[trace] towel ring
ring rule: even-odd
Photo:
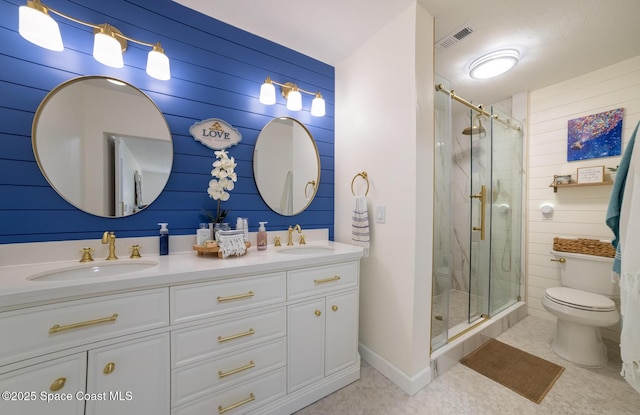
[[[305,185],[304,192],[305,198],[308,198],[307,193],[308,186],[311,185],[314,192],[316,189],[316,181],[310,181]]]
[[[362,177],[366,182],[367,187],[365,193],[365,197],[368,193],[369,189],[369,184],[368,175],[366,171],[362,171],[364,172],[358,173],[356,174],[352,180],[351,185],[352,194],[355,196],[354,185],[354,183],[357,177]]]

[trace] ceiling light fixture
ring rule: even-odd
[[[261,87],[259,101],[265,105],[271,105],[275,104],[276,100],[275,88],[274,84],[280,86],[282,95],[287,101],[287,109],[291,111],[298,111],[302,109],[302,97],[301,93],[309,94],[314,96],[311,107],[311,115],[319,117],[325,115],[325,101],[319,91],[314,93],[302,89],[292,82],[281,83],[273,81],[268,75]]]
[[[170,63],[159,42],[155,44],[145,42],[126,36],[114,27],[106,23],[97,25],[80,20],[44,5],[40,0],[28,0],[26,6],[19,6],[19,32],[23,38],[41,47],[55,51],[62,51],[64,48],[58,24],[48,13],[53,13],[68,20],[94,29],[94,39],[93,56],[99,62],[108,66],[119,68],[124,66],[122,53],[126,50],[128,41],[152,48],[148,55],[146,70],[147,74],[159,80],[170,80]]]
[[[470,76],[475,79],[487,79],[495,77],[504,73],[515,67],[519,59],[519,52],[514,49],[503,49],[486,54],[476,59],[470,64],[469,71]]]

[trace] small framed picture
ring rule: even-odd
[[[593,167],[586,167],[577,169],[577,181],[579,184],[590,183],[602,183],[604,180],[604,166],[595,166]]]

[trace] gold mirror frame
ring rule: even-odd
[[[292,216],[302,213],[311,203],[315,197],[320,181],[320,160],[318,148],[309,130],[298,120],[288,117],[278,117],[268,122],[259,134],[254,150],[253,165],[254,177],[259,194],[268,206],[275,212],[284,216]]]
[[[166,120],[157,105],[143,92],[131,84],[113,78],[98,76],[86,76],[72,79],[61,84],[48,93],[37,109],[32,126],[32,144],[35,157],[41,171],[54,190],[69,203],[87,213],[106,218],[130,216],[146,208],[161,194],[169,178],[173,161],[173,146],[171,134]]]

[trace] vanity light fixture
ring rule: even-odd
[[[495,77],[508,71],[517,65],[519,58],[519,52],[514,49],[503,49],[488,53],[476,59],[470,64],[469,71],[470,78],[479,79],[487,79]]]
[[[304,90],[300,88],[295,84],[291,82],[281,83],[273,81],[268,75],[261,87],[259,101],[265,105],[271,105],[275,104],[276,100],[275,88],[274,84],[281,87],[281,92],[284,98],[287,99],[287,109],[291,111],[298,111],[302,109],[302,97],[301,93],[309,94],[314,96],[311,107],[311,114],[314,116],[320,117],[325,115],[325,102],[322,95],[319,91],[315,93]]]
[[[170,80],[170,63],[159,42],[155,44],[144,42],[124,35],[116,28],[108,24],[94,24],[77,19],[47,6],[39,0],[28,0],[26,6],[19,6],[19,32],[23,38],[41,47],[55,51],[62,51],[64,48],[58,24],[49,14],[52,13],[71,21],[94,29],[94,39],[93,56],[99,62],[105,65],[121,69],[124,65],[122,53],[127,49],[127,40],[153,49],[148,54],[146,70],[148,75],[160,80]]]

